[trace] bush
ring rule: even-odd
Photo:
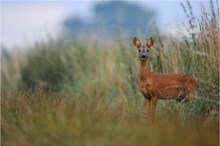
[[[68,49],[70,48],[69,47],[65,46],[65,44],[60,41],[59,41],[55,43],[42,44],[38,45],[33,52],[28,52],[30,53],[26,55],[27,57],[27,64],[22,68],[21,73],[22,86],[26,86],[33,89],[39,88],[43,88],[47,90],[51,89],[55,91],[61,90],[64,89],[65,83],[70,80],[74,79],[73,68],[71,68],[71,62],[73,62],[72,54],[71,53]]]

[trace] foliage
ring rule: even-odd
[[[72,96],[68,96],[63,93],[55,94],[52,92],[43,92],[39,90],[35,94],[26,90],[18,93],[12,93],[2,94],[2,101],[1,135],[2,145],[43,145],[47,146],[51,145],[56,146],[65,145],[63,146],[80,145],[124,145],[128,146],[139,145],[149,145],[149,144],[157,146],[162,145],[209,145],[218,146],[218,124],[217,119],[209,121],[203,124],[193,119],[188,119],[183,127],[178,121],[178,113],[168,109],[166,114],[158,115],[157,120],[157,127],[153,128],[147,128],[144,113],[144,104],[135,105],[133,102],[120,102],[118,98],[109,103],[105,103],[102,96],[94,96],[91,98],[88,96],[76,96],[73,100]],[[118,107],[113,105],[118,102]]]
[[[67,51],[68,48],[61,42],[51,42],[51,44],[41,44],[34,52],[27,55],[27,59],[28,61],[26,65],[22,68],[21,73],[22,86],[26,86],[30,88],[43,88],[47,90],[51,89],[55,91],[57,90],[61,90],[64,88],[65,82],[72,79],[74,76],[72,73],[74,72],[71,67],[71,62],[73,61],[70,55],[71,55],[69,51]]]
[[[103,33],[109,36],[116,36],[121,31],[128,34],[133,35],[137,33],[137,32],[141,32],[143,33],[147,32],[147,35],[151,34],[151,30],[148,30],[146,26],[148,25],[150,21],[154,16],[155,15],[154,11],[149,9],[145,9],[140,6],[131,4],[121,1],[112,1],[108,2],[103,2],[97,3],[94,7],[94,18],[88,22],[76,17],[70,17],[65,20],[64,24],[64,28],[65,32],[69,35],[72,35],[76,37],[82,34],[86,35],[90,34],[94,34],[102,35]]]

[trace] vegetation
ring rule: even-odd
[[[134,35],[140,32],[144,33],[144,35],[148,35],[152,34],[151,29],[147,29],[147,24],[155,17],[155,13],[153,9],[149,8],[144,8],[138,5],[132,4],[130,4],[124,1],[106,1],[104,2],[97,2],[97,3],[94,7],[92,13],[93,15],[93,19],[85,21],[85,20],[78,18],[74,16],[72,17],[68,17],[64,22],[64,29],[67,34],[71,36],[77,37],[84,36],[89,34],[93,34],[100,35],[106,34],[109,36],[113,36],[117,35],[122,31],[127,34],[132,35]]]
[[[86,40],[74,40],[62,38],[45,42],[38,43],[27,52],[19,52],[12,55],[3,50],[2,55],[1,86],[1,139],[2,145],[121,145],[180,145],[218,145],[219,139],[219,56],[219,9],[214,8],[214,3],[210,1],[211,13],[209,14],[203,11],[201,18],[195,18],[190,7],[190,3],[182,4],[189,22],[185,24],[188,37],[182,34],[182,38],[165,37],[158,33],[156,29],[154,35],[155,43],[150,52],[149,65],[152,70],[165,73],[185,73],[190,74],[198,80],[197,99],[186,104],[181,104],[175,101],[159,101],[157,112],[157,126],[153,128],[146,127],[145,113],[143,99],[138,87],[139,81],[139,63],[136,50],[132,44],[132,36],[127,39],[120,37],[104,40],[93,36]],[[145,39],[140,33],[139,38]]]
[[[115,97],[112,102],[106,103],[101,95],[91,96],[82,96],[78,97],[72,96],[67,96],[62,93],[56,94],[50,93],[50,94],[39,91],[34,94],[27,91],[22,91],[16,94],[12,93],[8,93],[2,96],[2,145],[53,145],[64,145],[68,146],[75,145],[126,145],[130,146],[137,145],[181,145],[218,145],[218,123],[211,118],[209,122],[201,123],[191,118],[187,118],[183,126],[178,121],[178,111],[175,112],[167,107],[163,109],[163,115],[160,110],[158,114],[157,125],[155,128],[147,128],[145,123],[144,104],[140,104],[138,105],[130,101],[123,100],[122,97]]]

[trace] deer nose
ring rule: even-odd
[[[146,55],[143,55],[140,57],[145,58],[146,58]]]

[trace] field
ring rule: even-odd
[[[89,39],[83,40],[74,38],[66,38],[50,39],[50,41],[37,43],[27,51],[19,51],[9,54],[6,50],[2,49],[1,80],[1,144],[5,146],[24,146],[35,145],[39,146],[58,145],[101,146],[105,145],[114,146],[118,146],[151,145],[155,146],[166,145],[215,146],[219,145],[219,19],[219,11],[211,7],[211,12],[208,16],[206,13],[192,23],[193,16],[188,16],[189,22],[185,24],[188,35],[180,34],[181,38],[177,38],[170,36],[164,36],[158,32],[156,28],[153,36],[155,43],[151,50],[149,59],[149,66],[151,70],[166,73],[174,73],[189,74],[198,80],[198,87],[196,91],[196,100],[190,102],[186,104],[182,104],[174,100],[165,100],[159,101],[156,116],[156,127],[146,127],[146,122],[144,100],[143,96],[139,90],[139,63],[137,50],[133,46],[131,36],[125,38],[120,35],[114,39],[110,38],[98,38],[92,35]],[[147,40],[140,34],[136,35],[142,40]],[[186,12],[190,14],[191,9],[187,9],[183,6]],[[214,4],[210,2],[211,6]]]

